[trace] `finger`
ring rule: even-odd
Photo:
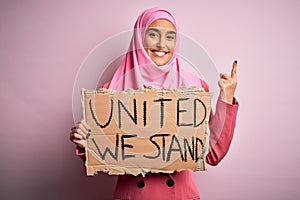
[[[78,123],[77,125],[77,129],[80,129],[81,130],[86,134],[89,132],[88,129],[86,129],[82,123]]]
[[[75,127],[73,127],[70,132],[70,135],[74,135],[72,134],[79,132],[77,130],[79,129]]]
[[[89,131],[87,132],[91,132],[91,129],[89,125],[83,120],[81,122],[84,127]]]
[[[82,135],[78,133],[73,133],[75,134],[71,135],[72,138],[76,140],[83,140],[84,139]]]
[[[233,63],[232,69],[231,72],[231,78],[236,79],[236,73],[237,65],[237,61],[236,59]]]
[[[79,128],[73,127],[71,130],[70,135],[75,134],[75,133],[80,135],[83,137],[80,139],[88,139],[90,135],[90,132],[84,133],[86,132],[84,132]]]
[[[223,79],[227,80],[232,78],[227,74],[220,74],[220,78]]]
[[[76,139],[77,140],[82,140],[86,139],[86,134],[79,129],[74,129],[76,130],[72,130],[70,133],[70,140]]]
[[[224,87],[224,80],[222,79],[221,78],[218,82],[219,87],[222,88]]]
[[[86,139],[87,135],[88,134],[84,132],[80,129],[77,129],[77,134],[81,135],[82,137],[82,139]]]
[[[77,141],[79,141],[83,139],[82,136],[76,133],[75,133],[71,135],[70,136],[70,140],[75,143]]]
[[[77,146],[81,148],[85,148],[85,142],[81,140],[76,140],[78,141],[74,141],[74,142]]]

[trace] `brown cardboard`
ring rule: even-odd
[[[97,91],[82,90],[82,100],[85,120],[91,128],[91,132],[90,136],[86,141],[86,163],[87,175],[95,175],[99,171],[104,171],[114,175],[129,174],[137,175],[140,174],[144,175],[149,172],[156,173],[160,172],[169,173],[188,169],[196,171],[201,170],[205,170],[205,157],[208,151],[209,132],[208,123],[211,105],[211,95],[198,88],[183,88],[168,90],[164,89],[158,90],[149,88],[138,90],[130,90],[119,92],[102,88]]]

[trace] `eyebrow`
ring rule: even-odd
[[[147,28],[147,31],[154,31],[160,33],[160,30],[156,28]],[[174,31],[167,31],[168,34],[176,34],[176,32]]]

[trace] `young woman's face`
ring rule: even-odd
[[[144,41],[144,48],[149,56],[152,60],[157,66],[161,66],[167,64],[168,62],[172,57],[173,56],[176,42],[176,29],[172,23],[170,21],[162,19],[159,19],[150,24],[146,31]]]

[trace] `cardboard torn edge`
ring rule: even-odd
[[[98,174],[99,172],[103,172],[108,174],[111,175],[123,175],[128,174],[136,176],[141,175],[144,177],[145,177],[147,173],[171,173],[183,171],[188,169],[169,170],[153,169],[147,168],[143,168],[129,167],[125,168],[121,166],[111,166],[99,165],[95,165],[93,166],[86,166],[87,168],[86,173],[87,171],[87,176],[94,176]],[[205,171],[207,170],[204,159],[202,160],[197,162],[196,169],[192,171]]]
[[[212,93],[211,92],[207,92],[203,89],[205,88],[198,88],[194,86],[191,87],[181,86],[179,88],[175,88],[167,89],[166,88],[156,89],[151,87],[143,88],[136,90],[130,88],[130,89],[125,90],[121,91],[117,91],[112,89],[102,88],[97,89],[99,90],[92,90],[84,89],[84,87],[81,91],[82,94],[85,92],[94,92],[95,94],[99,93],[103,93],[112,94],[116,92],[121,93],[143,93],[150,90],[154,90],[160,92],[160,93],[175,92],[186,92],[184,93],[190,92],[194,94],[198,94],[200,92],[209,93],[212,97]],[[85,95],[82,95],[82,101],[83,100],[83,96]]]

